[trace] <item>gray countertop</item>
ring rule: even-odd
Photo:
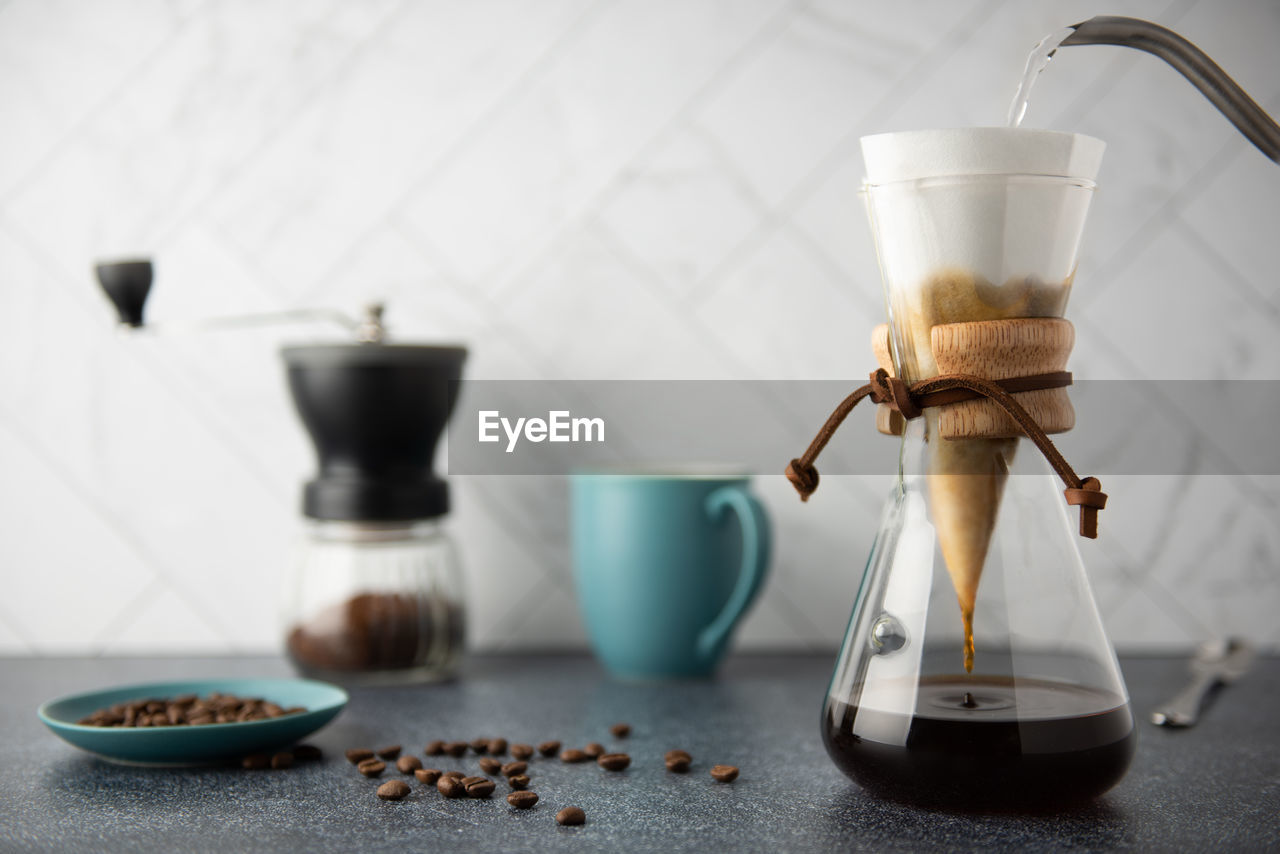
[[[1280,658],[1265,659],[1217,700],[1198,727],[1176,732],[1141,723],[1138,754],[1126,779],[1103,799],[1080,811],[1050,816],[968,815],[925,811],[872,799],[836,771],[821,746],[817,720],[833,655],[735,656],[716,681],[646,684],[612,683],[587,656],[482,656],[469,660],[462,680],[446,685],[353,691],[351,704],[337,720],[310,740],[326,751],[326,761],[285,771],[246,772],[234,767],[168,770],[115,766],[75,750],[46,731],[33,713],[39,703],[54,696],[114,684],[176,678],[285,675],[288,668],[276,659],[0,659],[0,850],[142,851],[309,851],[542,850],[861,851],[1126,849],[1280,851]],[[620,774],[539,758],[529,772],[543,800],[529,812],[514,812],[503,799],[447,801],[418,784],[405,802],[381,802],[373,794],[378,782],[359,776],[340,754],[348,747],[400,742],[410,751],[435,738],[463,740],[485,735],[532,742],[558,738],[571,746],[597,740],[611,746],[607,726],[628,720],[635,732],[619,746],[634,757],[632,768]],[[1126,657],[1121,661],[1139,717],[1184,681],[1185,661]],[[688,776],[667,773],[660,758],[672,746],[690,750],[698,764]],[[589,823],[578,828],[559,828],[553,814],[568,803],[584,807]],[[714,783],[705,770],[716,761],[740,766],[741,778],[731,785]],[[475,767],[473,758],[439,767]]]

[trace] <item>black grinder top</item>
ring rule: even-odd
[[[395,522],[437,517],[449,512],[448,484],[431,470],[435,449],[454,405],[467,352],[463,347],[360,343],[285,347],[283,351],[291,397],[315,447],[319,462],[319,474],[304,487],[303,512],[306,517],[324,520]]]

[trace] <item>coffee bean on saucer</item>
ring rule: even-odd
[[[739,776],[739,768],[729,765],[716,765],[711,768],[710,773],[715,780],[725,783],[733,782]]]
[[[357,770],[366,777],[375,777],[379,776],[385,771],[386,767],[385,763],[375,758],[373,759],[367,759],[361,762],[357,766]]]
[[[393,779],[380,785],[376,791],[378,797],[384,800],[401,800],[407,796],[410,792],[410,788],[407,784],[400,780]]]
[[[495,738],[490,740],[487,747],[490,755],[502,755],[506,753],[508,746],[507,740],[503,738]]]
[[[356,765],[366,760],[375,758],[375,754],[372,750],[365,748],[354,748],[346,751],[345,756],[352,764]]]
[[[242,768],[249,770],[261,770],[270,766],[270,757],[265,754],[253,754],[243,758],[241,762]]]
[[[608,753],[597,758],[597,763],[600,767],[610,771],[620,771],[625,769],[631,764],[631,758],[628,754],[622,753]]]
[[[436,769],[418,769],[413,772],[416,779],[427,785],[434,785],[438,782],[442,775],[441,771]]]
[[[530,758],[534,755],[535,751],[534,747],[528,744],[517,743],[510,745],[510,750],[512,757],[518,760],[526,760]]]
[[[295,759],[300,762],[317,761],[323,759],[323,754],[320,748],[314,745],[308,744],[299,744],[294,747],[292,751]]]
[[[447,754],[456,758],[461,757],[466,753],[469,745],[465,742],[451,742],[444,747]]]
[[[470,742],[469,746],[476,754],[483,754],[487,752],[489,747],[490,739],[486,738],[478,738]]]
[[[474,798],[487,798],[491,797],[495,789],[495,784],[492,780],[486,779],[481,779],[465,785],[467,796]]]
[[[487,774],[496,774],[502,769],[502,764],[500,760],[488,756],[478,759],[478,766]]]
[[[589,758],[597,758],[606,752],[606,748],[602,745],[595,742],[587,744],[583,749],[583,751]]]
[[[556,819],[557,823],[563,826],[573,826],[585,824],[585,813],[581,808],[574,806],[562,808],[556,815]]]
[[[587,754],[582,750],[570,748],[563,751],[560,755],[560,760],[565,763],[581,763],[589,758]]]
[[[380,748],[375,750],[375,754],[380,758],[387,760],[396,759],[400,754],[402,749],[400,745],[396,744]]]
[[[273,755],[270,760],[271,768],[279,770],[291,768],[294,764],[294,755],[290,752],[280,752]]]
[[[507,802],[518,809],[528,809],[534,806],[538,802],[539,797],[536,793],[529,791],[514,791],[507,795]]]
[[[528,767],[527,762],[521,761],[513,761],[501,766],[500,770],[503,775],[508,777],[525,773]]]
[[[545,757],[553,757],[560,751],[561,745],[560,741],[551,740],[545,741],[538,745],[537,749],[540,754]]]
[[[411,774],[415,771],[423,767],[421,760],[414,756],[406,755],[399,758],[396,763],[397,769],[403,774]]]
[[[530,782],[530,777],[526,774],[511,775],[507,779],[508,784],[512,790],[523,790],[527,788]]]
[[[628,737],[631,732],[631,725],[627,723],[616,723],[609,728],[612,735],[619,739]]]
[[[445,754],[445,743],[440,740],[433,740],[426,745],[424,749],[425,755],[432,756],[437,756]]]
[[[442,776],[437,783],[437,790],[446,798],[460,798],[466,795],[466,788],[458,778],[450,776]]]
[[[678,755],[678,754],[665,759],[665,765],[668,770],[675,773],[686,773],[690,770],[691,760],[687,755]]]

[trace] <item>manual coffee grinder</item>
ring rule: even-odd
[[[380,305],[374,305],[358,321],[330,310],[307,310],[212,319],[185,327],[190,330],[318,319],[341,324],[353,338],[342,342],[283,347],[289,392],[317,453],[319,474],[303,487],[304,532],[284,593],[285,650],[293,664],[302,674],[350,683],[400,683],[438,680],[454,674],[464,645],[465,619],[463,587],[457,550],[441,523],[449,511],[449,485],[433,472],[433,457],[456,398],[467,350],[461,347],[387,343]],[[97,265],[98,278],[126,328],[164,330],[167,326],[143,324],[144,306],[151,287],[152,267],[148,260]]]
[[[1079,533],[1092,538],[1106,497],[1097,478],[1078,476],[1048,437],[1073,427],[1066,362],[1073,343],[1073,327],[1063,318],[1104,145],[1088,136],[1017,128],[1023,109],[1015,109],[1011,127],[892,133],[862,138],[866,200],[884,283],[889,322],[872,333],[879,369],[834,411],[806,452],[786,472],[804,499],[819,486],[815,459],[852,408],[865,397],[878,405],[877,427],[901,438],[899,474],[866,566],[822,712],[821,733],[830,756],[854,781],[875,795],[930,806],[986,809],[1059,808],[1101,795],[1125,775],[1137,741],[1126,689],[1089,586],[1067,510],[1079,507]],[[1169,58],[1269,157],[1280,158],[1280,129],[1207,57],[1168,30],[1128,19],[1099,18],[1063,32],[1042,58],[1060,44],[1126,44]]]

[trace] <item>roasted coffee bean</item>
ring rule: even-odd
[[[441,777],[448,777],[455,778],[460,780],[466,776],[464,772],[456,770],[451,770],[443,773]]]
[[[606,748],[602,745],[598,743],[593,742],[588,744],[583,748],[583,752],[590,758],[597,758],[606,752]]]
[[[502,774],[508,777],[526,773],[528,766],[526,761],[513,761],[501,766],[500,770]]]
[[[300,762],[317,761],[321,760],[323,756],[321,749],[314,745],[308,744],[299,744],[293,748],[294,758]]]
[[[95,711],[78,722],[83,725],[102,727],[160,727],[245,722],[307,711],[301,707],[287,710],[259,698],[241,698],[229,695],[211,694],[204,700],[189,694],[170,699],[150,698],[121,703]]]
[[[345,756],[351,763],[357,765],[363,761],[375,758],[375,754],[372,750],[365,748],[354,748],[346,751]]]
[[[609,728],[612,735],[619,739],[628,737],[631,732],[631,725],[627,723],[616,723]]]
[[[397,769],[403,774],[411,774],[415,771],[423,767],[421,760],[413,756],[406,755],[399,758],[396,763]]]
[[[685,755],[675,755],[665,760],[665,765],[668,770],[675,773],[686,773],[690,770],[691,760]]]
[[[468,796],[472,798],[487,798],[491,797],[496,787],[494,781],[487,779],[481,779],[466,785],[466,791]]]
[[[529,791],[514,791],[507,795],[507,801],[510,805],[519,809],[528,809],[534,806],[538,802],[539,797],[536,793]]]
[[[357,765],[357,770],[366,777],[375,777],[379,776],[385,771],[386,767],[385,763],[375,758],[373,759],[366,759]]]
[[[526,760],[532,757],[535,751],[534,747],[527,744],[517,743],[511,745],[510,750],[512,757],[518,760]]]
[[[628,754],[622,753],[608,753],[597,758],[597,763],[600,767],[610,771],[621,771],[627,768],[631,762],[631,758]]]
[[[553,757],[560,751],[561,745],[561,741],[545,741],[538,745],[537,749],[540,754],[545,757]]]
[[[478,738],[469,743],[470,748],[477,754],[483,754],[487,752],[489,747],[490,739],[486,738]]]
[[[270,757],[265,754],[253,754],[243,758],[241,762],[242,768],[249,770],[261,770],[270,766]]]
[[[582,750],[570,748],[563,751],[560,755],[560,761],[567,763],[580,763],[585,761],[590,757]]]
[[[564,826],[570,826],[581,825],[585,823],[585,813],[581,808],[574,806],[564,808],[557,813],[556,818],[557,823]]]
[[[679,749],[668,750],[664,755],[664,759],[669,760],[676,757],[681,757],[691,762],[692,758],[691,755],[686,751]]]
[[[425,755],[432,756],[437,756],[445,754],[445,743],[440,740],[433,740],[426,745],[424,749]]]
[[[464,797],[466,793],[465,787],[460,780],[455,777],[445,775],[441,777],[437,783],[437,789],[445,798],[457,798]]]
[[[713,778],[720,782],[727,783],[735,781],[739,774],[739,768],[729,765],[715,765],[710,769],[710,773]]]
[[[410,787],[402,781],[393,779],[380,785],[376,791],[377,796],[384,800],[403,800],[410,792]]]
[[[483,757],[477,761],[479,766],[486,774],[496,774],[501,770],[502,764],[500,760],[490,757]]]
[[[514,790],[522,790],[528,787],[531,778],[526,774],[511,775],[507,779],[509,786]]]
[[[495,738],[490,740],[487,747],[490,755],[502,755],[507,752],[508,744],[507,740],[502,738]]]
[[[279,770],[291,768],[294,764],[294,755],[290,752],[280,752],[273,755],[270,760],[271,768]]]
[[[382,759],[389,760],[397,758],[400,754],[402,749],[400,744],[383,747],[375,750],[375,754]]]
[[[441,771],[436,769],[418,769],[413,772],[416,779],[427,785],[434,785],[438,782],[442,775]]]
[[[469,785],[472,783],[482,781],[488,779],[487,777],[476,775],[470,775],[461,778],[461,782],[465,785]]]
[[[461,757],[466,753],[469,745],[465,742],[451,742],[444,747],[447,754],[456,758]]]

